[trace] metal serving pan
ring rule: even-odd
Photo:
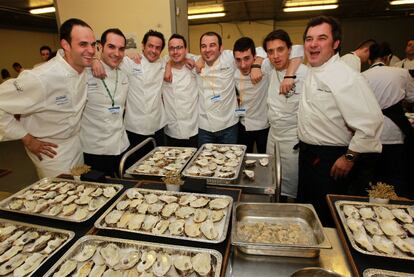
[[[37,216],[71,222],[84,222],[91,218],[97,212],[109,201],[118,194],[118,193],[123,187],[122,185],[114,184],[106,184],[91,182],[77,181],[55,178],[44,178],[8,197],[0,202],[0,210],[17,213]],[[24,205],[18,209],[10,208],[10,204],[20,200],[28,202],[26,197],[32,198],[36,193],[51,192],[52,190],[44,188],[53,183],[62,183],[73,184],[74,188],[68,191],[75,192],[77,188],[82,185],[86,188],[99,188],[103,190],[112,187],[116,192],[110,197],[101,196],[92,198],[99,199],[99,204],[95,210],[88,210],[88,203],[79,206],[83,206],[87,212],[86,216],[81,219],[76,219],[74,216],[76,212],[72,215],[64,216],[61,211],[58,215],[52,215],[48,214],[49,208],[56,207],[58,204],[53,202],[63,194],[58,188],[56,191],[56,195],[51,198],[48,198],[47,201],[50,201],[47,208],[38,212],[26,211]],[[40,199],[45,199],[41,197],[32,200],[38,203]],[[81,194],[83,190],[78,191],[80,192],[76,192],[77,195]],[[69,204],[75,203],[73,201]]]
[[[380,269],[368,268],[369,269],[365,269],[363,273],[363,277],[414,277],[414,274],[400,272],[384,270]]]
[[[321,248],[331,248],[330,242],[324,232],[322,226],[312,205],[308,204],[262,203],[238,203],[234,206],[231,241],[233,245],[237,246],[241,251],[249,254],[279,256],[302,257],[318,257]],[[307,243],[299,243],[295,244],[287,243],[269,243],[249,242],[240,237],[238,230],[240,224],[256,224],[254,223],[282,224],[285,226],[288,224],[295,224],[295,226],[300,226],[301,235],[307,239]]]
[[[131,188],[124,192],[124,194],[106,211],[101,215],[95,223],[95,227],[99,229],[111,230],[115,230],[146,235],[170,238],[193,241],[208,243],[219,243],[225,240],[227,235],[233,202],[233,199],[229,196],[224,195],[204,194],[193,193],[177,192],[158,190],[135,188]],[[119,202],[129,199],[127,195],[130,190],[135,190],[144,195],[152,193],[158,196],[163,195],[170,195],[175,196],[178,198],[185,195],[193,195],[197,197],[203,197],[211,200],[214,199],[226,199],[229,203],[227,207],[223,209],[224,217],[220,221],[213,223],[218,233],[217,238],[212,240],[207,239],[202,233],[200,237],[187,237],[184,231],[182,235],[171,235],[168,229],[162,234],[154,234],[150,231],[138,230],[131,230],[127,228],[118,228],[114,223],[114,226],[108,226],[105,221],[105,217],[114,210],[116,210]],[[167,219],[171,222],[177,220],[174,214]],[[135,214],[138,214],[136,208],[130,208],[129,211]],[[193,215],[184,220],[191,223],[193,220]]]
[[[183,150],[181,151],[187,150],[191,151],[191,156],[185,158],[183,164],[178,168],[178,174],[181,173],[181,172],[192,156],[196,151],[197,150],[196,148],[186,147],[174,147],[163,146],[159,147],[156,147],[139,160],[126,170],[126,173],[131,175],[134,176],[145,176],[162,177],[166,175],[166,173],[154,173],[146,172],[148,173],[134,171],[139,166],[143,164],[151,158],[152,158],[155,153],[160,151],[179,150]],[[153,167],[162,169],[161,168],[154,165]]]
[[[410,207],[410,205],[385,204],[381,204],[365,202],[349,201],[336,201],[335,206],[341,220],[343,226],[350,242],[353,248],[361,253],[369,255],[386,257],[391,258],[396,258],[410,260],[414,260],[414,257],[408,255],[399,249],[396,245],[394,254],[388,254],[382,253],[378,251],[374,248],[373,252],[368,251],[364,249],[357,244],[355,240],[352,232],[348,226],[346,216],[343,210],[344,205],[349,205],[354,206],[357,208],[367,207],[371,207],[371,208],[380,206],[385,207],[389,209],[396,209],[394,208],[402,209],[406,209]],[[387,235],[381,235],[386,236]]]
[[[203,253],[210,254],[211,260],[211,268],[212,272],[207,276],[213,276],[218,277],[220,275],[222,264],[222,256],[218,251],[209,249],[201,248],[188,247],[173,245],[154,243],[108,237],[87,235],[79,239],[62,257],[44,276],[52,276],[60,267],[65,261],[72,260],[86,245],[95,245],[98,247],[102,246],[104,247],[110,243],[115,245],[122,249],[120,252],[123,251],[133,250],[148,251],[153,250],[159,253],[171,254],[173,262],[177,256],[180,255],[194,256],[199,253]],[[168,272],[173,276],[179,276],[173,264]],[[79,268],[81,263],[77,261],[77,271]],[[105,270],[109,270],[107,266]],[[151,271],[150,267],[147,271]]]
[[[71,240],[72,240],[75,234],[71,231],[66,230],[47,227],[26,223],[19,222],[5,219],[0,219],[0,230],[7,226],[13,225],[17,227],[17,229],[13,231],[10,235],[16,234],[16,231],[25,231],[17,239],[26,233],[34,231],[39,233],[39,237],[44,234],[53,235],[49,241],[54,240],[52,239],[58,237],[63,240],[58,247],[48,254],[46,252],[42,252],[47,245],[44,246],[40,251],[31,253],[40,253],[45,255],[45,257],[38,266],[37,266],[26,276],[32,276],[34,272],[35,272],[63,247]],[[5,262],[0,266],[0,271],[2,271],[6,266],[7,261],[3,261]],[[4,237],[1,244],[5,243],[6,238]],[[24,245],[29,245],[34,242],[30,242]],[[26,265],[23,263],[21,266]],[[25,259],[29,258],[29,256]]]
[[[202,145],[185,168],[183,172],[183,175],[189,178],[201,179],[205,179],[207,182],[207,184],[215,185],[216,184],[227,184],[233,182],[237,180],[239,176],[241,167],[243,162],[243,158],[245,154],[247,148],[245,145],[229,144],[216,144],[208,143]],[[238,165],[234,169],[234,176],[227,178],[216,176],[219,172],[220,166],[217,166],[217,168],[214,172],[214,176],[202,176],[191,174],[189,173],[189,169],[193,166],[199,166],[195,163],[200,156],[203,151],[217,151],[215,150],[210,150],[209,147],[219,148],[224,147],[228,147],[234,154],[234,150],[231,149],[232,147],[242,151],[242,152],[238,157]]]

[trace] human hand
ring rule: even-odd
[[[131,53],[126,55],[131,59],[137,64],[141,64],[141,58],[142,58],[140,54],[136,53]]]
[[[107,77],[105,70],[102,64],[99,59],[94,59],[92,63],[92,73],[94,77],[104,79],[106,77]]]
[[[195,66],[196,64],[194,60],[187,58],[185,60],[185,65],[188,69],[192,70]]]
[[[343,155],[337,159],[331,169],[330,173],[331,177],[332,177],[336,180],[339,178],[344,178],[348,175],[354,164],[354,162],[352,161],[348,161],[345,157],[345,155]]]
[[[172,70],[171,61],[170,61],[166,63],[164,74],[164,81],[170,83],[172,82]]]
[[[55,158],[53,157],[58,153],[52,148],[56,148],[59,146],[58,145],[48,142],[42,141],[36,138],[29,134],[26,134],[22,139],[23,143],[28,150],[37,156],[40,161],[43,159],[42,155],[45,155],[51,158]]]
[[[280,83],[279,92],[280,94],[284,94],[285,95],[293,88],[294,84],[294,79],[290,78],[285,78],[287,79],[282,79],[284,80]]]
[[[201,73],[202,70],[205,66],[205,61],[200,57],[195,63],[196,72],[199,73]]]
[[[260,82],[261,81],[263,76],[262,72],[260,68],[251,68],[250,77],[252,84],[256,84]]]

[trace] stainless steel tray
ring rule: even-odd
[[[133,176],[147,176],[162,177],[166,175],[165,173],[152,173],[148,172],[148,173],[134,171],[139,166],[143,164],[155,154],[155,152],[162,150],[170,150],[174,149],[179,150],[191,150],[192,154],[187,158],[184,159],[185,161],[180,168],[179,167],[177,173],[179,174],[183,170],[185,166],[191,158],[194,153],[195,153],[197,149],[196,148],[184,147],[174,147],[163,146],[159,147],[156,147],[139,160],[126,170],[125,172]]]
[[[363,273],[363,277],[414,277],[414,274],[400,272],[384,270],[371,268],[367,268],[369,269],[365,269]]]
[[[71,231],[60,229],[41,226],[33,224],[25,223],[4,219],[0,219],[0,229],[6,226],[13,225],[18,228],[11,234],[14,234],[16,230],[28,232],[35,231],[41,234],[50,234],[54,237],[59,237],[63,239],[63,242],[55,249],[49,254],[41,251],[32,253],[41,253],[46,255],[42,262],[26,276],[32,276],[34,272],[35,272],[63,247],[71,240],[72,240],[75,234]],[[0,244],[4,244],[4,239],[3,239]],[[31,243],[25,244],[27,245]],[[21,266],[25,264],[23,263]]]
[[[385,204],[379,204],[366,202],[348,201],[336,201],[335,206],[340,218],[348,238],[352,246],[356,251],[369,255],[386,257],[391,258],[396,258],[410,260],[414,260],[414,256],[409,256],[396,247],[395,248],[395,254],[393,255],[385,254],[378,251],[374,248],[374,252],[367,251],[359,246],[354,239],[352,231],[349,228],[346,222],[346,216],[343,211],[343,205],[350,205],[355,206],[359,208],[364,207],[369,207],[382,206],[390,209],[397,208],[407,209],[410,205]]]
[[[55,178],[44,178],[29,186],[8,197],[0,202],[0,210],[22,214],[31,215],[54,219],[65,221],[74,222],[83,222],[89,219],[97,212],[109,201],[118,194],[123,187],[122,185],[114,184],[107,184],[91,182],[77,181]],[[50,202],[49,207],[41,212],[31,212],[19,209],[10,209],[9,204],[16,200],[20,199],[24,200],[26,195],[33,195],[33,192],[38,192],[43,191],[50,192],[50,190],[35,189],[39,186],[47,185],[53,183],[60,183],[58,182],[70,183],[75,185],[74,191],[78,186],[82,185],[86,188],[92,187],[97,188],[105,189],[110,187],[114,188],[116,192],[113,196],[109,197],[100,196],[95,198],[100,198],[101,202],[96,209],[92,211],[88,210],[87,216],[82,219],[78,220],[72,215],[65,216],[60,213],[54,216],[46,213],[50,207],[54,207],[57,203]],[[48,201],[53,201],[62,194],[58,192],[56,196],[47,200]],[[79,205],[88,208],[88,204],[83,205]],[[33,201],[39,201],[37,199]],[[38,199],[42,199],[41,197]],[[78,192],[81,193],[82,191]]]
[[[88,235],[79,239],[62,257],[44,276],[52,276],[64,262],[74,257],[82,250],[84,246],[94,244],[92,245],[103,246],[112,243],[122,249],[141,250],[153,250],[157,252],[161,252],[172,255],[173,261],[176,255],[182,255],[193,256],[199,253],[203,253],[210,254],[212,262],[212,274],[207,276],[212,276],[219,277],[220,275],[222,264],[222,256],[218,251],[209,249],[188,247],[173,245],[154,243],[114,238],[110,237],[96,236]],[[181,276],[176,271],[173,264],[172,265],[168,276]],[[79,261],[77,267],[79,270]]]
[[[238,179],[243,161],[244,156],[247,148],[245,145],[229,144],[216,144],[208,143],[203,145],[202,145],[187,165],[183,171],[183,175],[190,178],[201,179],[205,179],[207,182],[207,184],[215,185],[218,184],[227,184],[233,182]],[[188,173],[189,167],[196,166],[195,162],[199,157],[202,152],[206,150],[211,151],[207,148],[211,146],[212,147],[236,147],[242,151],[241,155],[238,158],[238,165],[233,172],[235,172],[234,176],[228,178],[218,177],[217,175],[219,171],[219,165],[214,172],[214,176],[205,176],[193,175]]]
[[[177,192],[158,190],[134,188],[127,190],[110,208],[101,215],[95,223],[95,227],[99,229],[111,230],[115,230],[146,235],[170,238],[193,241],[208,243],[219,243],[225,240],[227,235],[233,202],[231,197],[224,195],[203,194],[193,193]],[[201,233],[201,237],[187,237],[184,232],[182,235],[170,235],[168,228],[164,234],[154,234],[150,231],[138,230],[131,230],[127,228],[119,228],[116,226],[108,226],[105,221],[105,217],[112,211],[117,209],[116,207],[119,202],[129,199],[127,195],[130,190],[137,190],[142,194],[147,194],[152,193],[158,195],[170,195],[178,197],[191,194],[197,197],[204,197],[210,199],[210,200],[219,198],[229,200],[229,205],[224,210],[224,217],[220,221],[213,223],[218,232],[218,235],[216,239],[210,240],[206,238]],[[184,220],[187,222],[192,222],[193,215]],[[131,213],[138,214],[137,209],[129,209]],[[169,219],[171,222],[176,220],[176,218],[173,214]]]
[[[330,242],[324,232],[321,224],[312,205],[308,204],[260,203],[236,203],[233,209],[232,236],[231,235],[232,244],[236,246],[243,252],[248,254],[280,256],[303,257],[318,257],[321,248],[331,248]],[[267,243],[249,242],[242,239],[238,234],[238,226],[240,223],[255,224],[253,223],[288,224],[295,224],[299,225],[301,230],[307,237],[309,243],[294,244],[282,243]]]

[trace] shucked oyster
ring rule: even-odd
[[[157,202],[158,200],[158,196],[156,194],[150,193],[151,194],[146,194],[144,197],[145,199],[148,204],[153,204]]]
[[[383,235],[383,233],[379,225],[376,221],[370,220],[365,220],[363,224],[365,228],[370,234],[375,235]]]
[[[180,256],[176,256],[174,260],[174,266],[177,270],[180,273],[185,276],[190,272],[193,266],[192,267],[191,259],[189,256],[183,255],[178,255]]]
[[[180,207],[175,213],[175,215],[179,218],[185,219],[190,217],[194,212],[195,211],[194,208],[186,206],[182,206],[184,207]]]
[[[193,221],[197,223],[200,223],[206,220],[208,215],[208,210],[206,209],[196,209],[194,214]]]
[[[392,241],[383,236],[374,235],[373,238],[373,246],[381,252],[388,254],[393,254],[395,250],[395,249],[394,245]]]
[[[221,220],[224,216],[225,214],[223,210],[212,210],[209,217],[213,222],[217,222]]]
[[[109,243],[109,244],[104,247],[103,246],[100,250],[100,253],[103,258],[104,259],[106,264],[110,267],[113,267],[119,262],[120,258],[120,251],[119,247],[115,244],[113,243]]]
[[[103,195],[108,198],[110,198],[116,195],[117,193],[116,189],[113,187],[105,187],[103,191]]]
[[[386,235],[391,236],[398,236],[405,235],[405,233],[403,229],[401,227],[395,220],[391,219],[384,219],[382,220],[378,220],[380,226],[382,230]]]
[[[407,213],[402,209],[392,209],[391,211],[394,216],[399,220],[404,223],[411,223],[413,222],[413,218]]]
[[[255,174],[253,170],[245,170],[247,169],[243,170],[243,172],[247,178],[251,180],[252,181],[254,181],[255,177]]]
[[[173,214],[174,214],[179,207],[179,204],[174,202],[175,203],[171,203],[164,206],[162,210],[161,214],[164,218],[168,218]]]
[[[230,203],[231,202],[227,199],[223,198],[217,198],[212,200],[211,200],[209,204],[210,209],[217,210],[223,209],[227,207]]]
[[[246,168],[253,167],[255,166],[256,162],[256,160],[245,160],[245,164]]]
[[[373,211],[370,207],[364,207],[359,209],[359,214],[361,215],[362,219],[371,219],[375,217],[375,213]]]
[[[352,205],[345,205],[343,206],[343,210],[344,214],[348,217],[351,217],[357,219],[361,218],[360,217],[359,213],[357,208],[356,208]]]
[[[27,255],[20,253],[19,253],[0,266],[0,275],[3,276],[9,274],[22,264],[23,264],[27,257]]]
[[[216,239],[218,236],[218,232],[213,223],[211,220],[206,220],[206,221],[202,223],[200,228],[204,236],[208,238],[210,240]]]
[[[60,277],[67,276],[74,271],[77,267],[77,262],[73,260],[66,260],[60,267],[58,272],[54,273],[53,277]]]
[[[178,198],[176,196],[170,195],[161,195],[160,197],[159,195],[159,200],[160,200],[168,204],[175,202],[177,202]]]
[[[358,230],[358,231],[354,233],[354,238],[357,243],[365,249],[371,252],[375,250],[374,249],[373,246],[368,237],[366,233],[360,230]]]
[[[153,227],[152,232],[153,234],[160,235],[164,233],[167,229],[169,225],[169,221],[167,220],[161,220]]]
[[[145,219],[145,215],[143,214],[134,214],[130,219],[127,224],[127,228],[131,230],[138,230],[142,227],[141,226]]]
[[[143,251],[141,258],[141,261],[138,263],[137,268],[138,272],[142,273],[152,267],[152,266],[156,260],[157,255],[155,251],[153,250],[149,251]]]
[[[209,274],[211,270],[211,255],[208,253],[198,253],[198,254],[191,258],[191,262],[195,271],[200,275],[203,276],[205,276]]]
[[[124,270],[129,269],[136,265],[138,262],[141,256],[141,252],[137,250],[132,250],[134,251],[129,251],[128,253],[124,253],[119,262],[115,267],[116,270]]]
[[[24,247],[23,252],[37,252],[46,247],[47,243],[52,237],[52,235],[50,234],[44,234],[35,240],[33,243],[29,244],[28,244]]]
[[[172,260],[170,255],[166,254],[158,253],[157,255],[157,259],[155,263],[152,268],[153,270],[154,275],[159,276],[165,276],[166,274],[170,269],[172,264]]]
[[[34,253],[28,257],[22,265],[14,270],[13,275],[16,276],[25,276],[34,271],[42,262],[46,257],[45,255],[38,253]]]
[[[178,220],[171,222],[168,227],[170,234],[173,235],[177,236],[183,234],[184,230],[185,221],[183,220]]]
[[[91,271],[94,264],[92,260],[88,260],[90,261],[83,262],[78,269],[74,274],[73,276],[80,277],[87,277]]]
[[[150,231],[156,224],[159,220],[159,217],[157,216],[152,215],[148,215],[146,216],[141,228],[145,231]]]
[[[164,203],[161,202],[159,203],[150,204],[147,211],[148,213],[156,215],[160,213],[164,206]]]
[[[183,206],[187,205],[192,202],[196,200],[198,198],[195,195],[191,194],[185,194],[180,197],[179,204]]]
[[[189,237],[199,237],[201,235],[200,228],[200,224],[190,223],[186,222],[188,223],[185,223],[185,230],[184,228],[185,234]]]
[[[348,217],[346,220],[346,222],[348,226],[354,233],[360,231],[365,231],[363,226],[363,222],[361,220],[353,218],[354,217]]]
[[[113,210],[105,216],[105,223],[108,224],[113,224],[117,223],[123,214],[125,212],[117,210]]]
[[[259,159],[259,162],[261,166],[266,167],[269,163],[269,162],[268,158],[263,158]]]
[[[139,199],[143,198],[143,196],[140,192],[139,189],[135,188],[131,188],[127,190],[126,194],[128,198],[132,200],[133,199]]]
[[[196,208],[200,208],[206,206],[210,200],[206,198],[202,197],[197,198],[194,202],[193,200],[190,204],[191,207]]]
[[[127,225],[129,221],[132,217],[134,214],[128,211],[124,212],[123,214],[117,223],[116,223],[118,228],[126,228]]]
[[[375,212],[379,219],[394,219],[394,215],[392,214],[390,210],[385,207],[381,206],[378,206],[373,208]]]

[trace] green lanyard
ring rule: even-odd
[[[114,107],[115,102],[114,100],[117,89],[118,81],[118,71],[116,68],[116,80],[115,87],[113,95],[112,96],[104,80],[103,78],[102,81],[107,92],[110,98],[112,103],[112,107]]]

